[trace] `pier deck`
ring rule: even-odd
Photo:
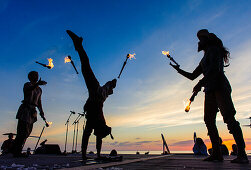
[[[162,155],[123,155],[124,159],[120,162],[113,162],[101,164],[84,165],[81,161],[81,154],[72,154],[67,156],[49,155],[32,155],[28,158],[14,158],[10,155],[5,157],[1,156],[0,159],[0,169],[15,169],[15,164],[17,169],[18,166],[23,166],[23,168],[33,167],[39,169],[59,169],[63,168],[79,170],[77,169],[97,169],[101,168],[106,169],[164,169],[251,169],[251,155],[249,158],[250,164],[243,164],[245,165],[235,164],[231,163],[230,160],[234,159],[234,156],[225,156],[223,162],[209,162],[201,161],[206,157],[200,156],[196,156],[189,154],[184,154]]]

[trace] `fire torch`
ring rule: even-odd
[[[171,57],[169,51],[162,51],[162,54],[167,56],[170,60],[170,61],[174,62],[177,66],[181,66],[172,58],[174,57]]]
[[[185,108],[185,111],[188,112],[189,112],[191,104],[194,100],[195,96],[199,93],[198,92],[194,92],[190,98]]]
[[[41,63],[37,61],[35,62],[38,64],[43,65],[41,66],[45,67],[49,69],[52,69],[54,67],[53,60],[54,59],[50,58],[48,59],[47,59],[49,63],[48,64],[48,65]]]
[[[71,56],[67,56],[66,58],[65,56],[65,63],[70,62],[75,70],[77,75],[78,73],[78,72],[72,59]]]
[[[124,62],[124,63],[120,72],[118,78],[119,79],[126,64],[128,59],[132,60],[131,59],[133,58],[136,59],[135,56],[137,54],[133,53],[135,54],[127,54],[126,59]]]

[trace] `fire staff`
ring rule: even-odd
[[[87,160],[86,154],[88,143],[89,138],[94,128],[94,135],[96,135],[96,143],[97,155],[98,159],[102,157],[100,155],[102,144],[102,138],[106,137],[107,135],[111,134],[111,127],[107,127],[103,112],[103,104],[109,95],[113,94],[113,90],[116,86],[117,79],[113,79],[112,81],[108,81],[105,85],[101,86],[95,76],[90,66],[89,59],[82,45],[83,39],[67,29],[68,36],[69,35],[73,41],[75,48],[79,55],[81,63],[81,67],[83,76],[89,93],[89,97],[86,102],[84,106],[84,110],[86,114],[87,121],[83,132],[82,143],[82,156],[83,160]]]
[[[197,32],[197,36],[199,40],[198,45],[198,52],[204,50],[204,55],[197,68],[191,73],[186,72],[178,67],[180,66],[171,64],[171,66],[177,70],[180,74],[191,80],[196,79],[199,75],[203,74],[204,76],[192,90],[196,93],[201,90],[201,87],[204,87],[205,97],[204,115],[204,119],[212,145],[213,151],[212,155],[205,159],[205,161],[223,161],[223,159],[219,144],[219,136],[218,131],[216,125],[216,115],[219,109],[223,117],[224,122],[226,123],[229,131],[233,136],[238,147],[238,153],[237,158],[231,161],[233,163],[249,163],[245,150],[245,143],[243,137],[242,131],[239,122],[235,118],[236,111],[231,97],[231,87],[229,82],[224,73],[224,63],[228,65],[229,59],[229,51],[227,51],[223,45],[222,41],[213,33],[209,33],[207,29],[203,29]]]
[[[29,82],[26,82],[23,87],[24,99],[18,110],[16,117],[18,119],[17,132],[16,138],[15,138],[13,146],[13,153],[14,157],[26,157],[27,155],[22,154],[22,149],[27,139],[32,131],[33,125],[37,120],[37,113],[36,108],[38,108],[40,115],[45,122],[46,122],[46,126],[49,126],[44,116],[44,112],[42,107],[41,100],[42,90],[39,86],[48,84],[46,82],[42,80],[38,80],[39,76],[37,71],[31,71],[28,75]]]

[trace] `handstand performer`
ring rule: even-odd
[[[73,41],[75,48],[79,55],[81,63],[82,73],[89,93],[89,97],[86,102],[84,106],[84,110],[86,113],[86,119],[87,117],[86,125],[83,132],[82,143],[82,156],[83,160],[87,160],[86,154],[88,143],[89,138],[94,128],[94,135],[96,135],[96,139],[97,159],[101,158],[100,154],[102,145],[102,138],[106,137],[107,135],[111,134],[111,127],[107,127],[103,112],[103,104],[109,95],[113,94],[113,90],[116,86],[117,79],[113,79],[112,81],[108,81],[104,86],[100,86],[100,85],[93,72],[90,66],[89,59],[82,45],[82,41],[83,41],[82,37],[79,37],[71,31],[67,30],[68,35],[70,36]]]
[[[194,92],[199,92],[203,86],[204,88],[205,95],[204,116],[204,120],[208,130],[208,134],[210,138],[212,144],[213,152],[205,161],[223,161],[222,153],[221,152],[219,142],[219,136],[218,131],[216,125],[216,115],[219,109],[223,117],[224,122],[226,123],[229,131],[233,136],[238,147],[238,157],[230,162],[235,163],[249,163],[245,150],[245,144],[241,128],[238,121],[236,121],[235,117],[236,111],[233,104],[231,96],[231,87],[229,82],[224,73],[224,63],[228,63],[229,59],[229,51],[227,51],[223,45],[222,41],[213,33],[209,33],[207,29],[203,29],[197,32],[197,36],[199,40],[198,45],[198,52],[204,50],[204,55],[200,63],[195,70],[191,73],[186,72],[175,65],[171,64],[171,66],[177,70],[180,74],[191,80],[196,79],[199,75],[203,74],[204,76],[193,89]]]
[[[23,100],[21,105],[18,110],[16,117],[18,119],[17,132],[16,138],[15,138],[12,151],[15,158],[16,157],[25,157],[28,155],[22,154],[22,149],[33,128],[33,122],[34,124],[37,120],[37,114],[36,107],[37,107],[40,113],[41,118],[45,121],[44,113],[41,102],[42,89],[38,86],[42,85],[46,85],[48,83],[46,82],[41,80],[41,77],[38,81],[39,76],[37,71],[32,71],[28,74],[28,78],[30,82],[25,83],[23,88],[24,96],[24,100]],[[46,122],[46,126],[50,126],[47,124]]]

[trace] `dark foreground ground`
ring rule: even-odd
[[[66,156],[50,155],[32,155],[28,158],[14,158],[10,155],[6,157],[0,156],[0,169],[24,169],[28,170],[43,169],[60,169],[64,168],[73,169],[108,169],[112,170],[131,169],[245,169],[251,169],[251,163],[249,164],[242,165],[229,163],[235,157],[231,156],[225,157],[224,162],[206,162],[202,161],[205,157],[194,156],[187,154],[161,155],[123,155],[123,161],[119,162],[114,162],[99,164],[94,163],[96,162],[90,162],[89,161],[90,165],[85,165],[81,160],[81,154],[70,154]],[[249,161],[251,162],[251,156],[249,156]]]

